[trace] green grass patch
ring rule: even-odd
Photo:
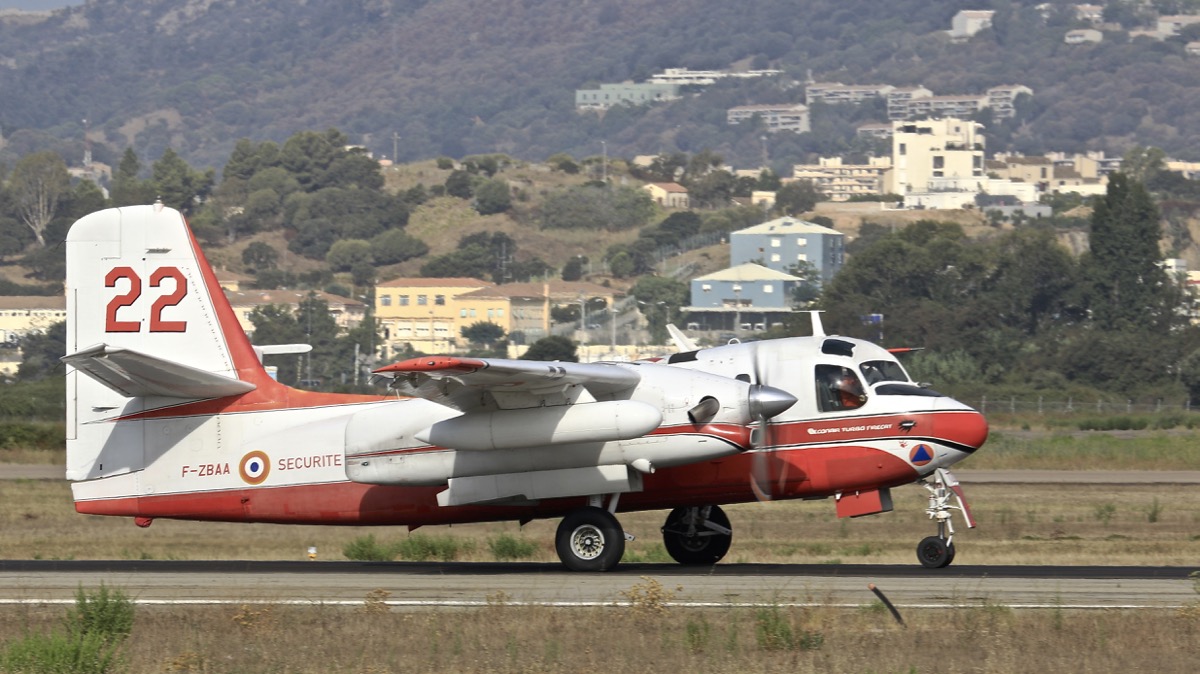
[[[121,669],[121,646],[132,630],[135,612],[133,602],[121,590],[111,590],[102,584],[100,589],[89,593],[80,588],[76,593],[76,603],[66,614],[62,627],[48,633],[28,632],[18,639],[6,645],[0,653],[0,670],[7,672],[51,672],[57,674],[103,674]]]
[[[1041,432],[993,431],[982,448],[964,463],[964,467],[983,469],[1111,470],[1194,470],[1200,466],[1200,432],[1180,429],[1170,430],[1097,431],[1096,432],[1060,431]]]
[[[489,539],[488,546],[493,557],[498,561],[508,561],[532,558],[537,552],[539,548],[537,543],[526,538],[510,535],[512,534],[503,533],[496,537]]]

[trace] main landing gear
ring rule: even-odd
[[[556,550],[562,563],[570,570],[592,572],[612,570],[623,556],[625,542],[633,537],[626,534],[613,514],[619,495],[614,494],[605,508],[600,497],[591,497],[588,506],[570,512],[561,521],[556,534]],[[682,565],[712,565],[722,559],[731,547],[732,535],[729,518],[720,507],[714,505],[698,507],[678,507],[671,511],[662,528],[664,546],[672,558]]]
[[[672,558],[682,565],[711,565],[723,558],[730,548],[732,536],[729,519],[720,507],[714,505],[699,507],[678,507],[670,512],[662,529],[664,546]]]
[[[961,512],[969,528],[974,528],[975,524],[958,481],[948,470],[939,468],[932,476],[933,482],[923,478],[917,482],[929,492],[929,499],[926,511],[929,518],[937,522],[937,535],[924,538],[918,545],[916,551],[919,562],[926,568],[944,568],[953,562],[956,553],[953,541],[954,531],[952,520],[952,511],[957,510]],[[952,496],[956,503],[949,503]]]
[[[561,561],[569,570],[593,572],[612,570],[623,556],[627,536],[614,514],[620,494],[614,494],[610,497],[608,509],[601,507],[601,497],[590,497],[588,506],[570,512],[561,521],[556,533],[556,550]]]

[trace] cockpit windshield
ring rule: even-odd
[[[887,381],[906,382],[910,381],[905,372],[897,362],[889,360],[864,361],[860,366],[868,386]]]
[[[866,393],[856,373],[850,368],[834,365],[816,365],[815,370],[815,378],[818,406],[821,411],[826,412],[856,409],[862,406],[867,400]]]

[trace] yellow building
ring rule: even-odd
[[[612,306],[616,293],[613,289],[587,282],[548,281],[497,285],[474,278],[400,278],[383,283],[376,287],[375,313],[381,325],[388,353],[381,355],[387,359],[410,348],[425,353],[453,353],[467,348],[467,341],[461,337],[462,329],[480,322],[496,323],[508,336],[520,332],[526,344],[549,335],[551,326],[550,308],[585,303],[589,312]]]
[[[380,324],[388,352],[382,355],[386,359],[389,353],[404,352],[406,344],[423,353],[444,353],[452,351],[459,338],[459,308],[454,301],[454,297],[494,285],[489,282],[473,278],[399,278],[376,285],[375,314]],[[490,308],[493,312],[504,307],[475,305],[476,316]]]

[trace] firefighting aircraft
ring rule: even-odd
[[[608,571],[620,561],[628,538],[615,514],[643,510],[670,510],[661,531],[666,550],[682,565],[711,565],[730,548],[733,527],[720,505],[774,499],[835,499],[838,517],[858,517],[892,510],[890,488],[916,482],[929,489],[928,513],[938,532],[920,542],[917,557],[926,567],[944,567],[954,558],[952,511],[973,525],[960,488],[946,467],[973,453],[986,440],[987,426],[979,412],[913,382],[891,352],[863,340],[825,335],[814,319],[815,335],[689,350],[652,362],[586,364],[427,355],[378,369],[389,381],[389,395],[332,394],[294,389],[275,381],[262,366],[262,355],[302,351],[306,345],[252,346],[180,212],[156,204],[99,211],[75,222],[67,237],[67,473],[78,513],[131,517],[141,527],[158,518],[247,522],[416,526],[560,517],[556,549],[566,568],[583,571]]]

